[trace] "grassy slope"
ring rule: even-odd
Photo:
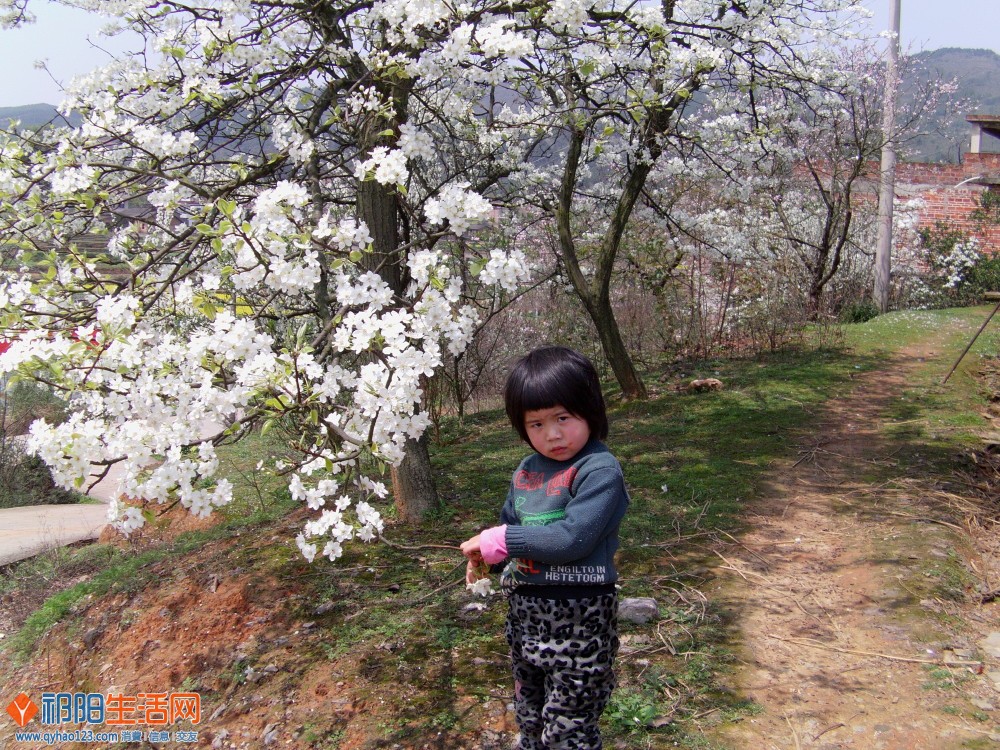
[[[844,348],[805,348],[750,361],[698,363],[685,375],[720,377],[727,385],[722,392],[685,396],[663,381],[648,402],[612,405],[610,447],[624,464],[633,502],[622,531],[623,595],[657,597],[663,618],[657,626],[625,626],[620,687],[606,716],[607,733],[626,747],[711,746],[698,729],[698,718],[710,711],[714,720],[727,720],[755,709],[723,688],[717,677],[728,669],[733,624],[702,593],[710,562],[693,542],[712,534],[736,533],[772,461],[793,456],[826,400],[839,394],[858,370],[884,366],[893,349],[936,331],[946,331],[950,343],[923,382],[916,382],[895,413],[911,444],[933,443],[943,464],[971,440],[983,421],[973,415],[979,396],[964,372],[945,389],[935,385],[965,342],[967,328],[986,315],[982,309],[896,314],[845,329]],[[124,597],[137,612],[156,601],[155,587],[175,580],[175,569],[251,576],[262,583],[257,592],[275,610],[275,634],[299,633],[305,620],[317,623],[279,665],[286,689],[294,689],[319,668],[345,676],[351,696],[365,710],[350,716],[330,714],[292,723],[286,730],[303,747],[336,747],[362,735],[407,746],[434,737],[441,747],[459,748],[489,723],[510,697],[502,633],[503,605],[495,599],[484,612],[463,609],[469,601],[458,582],[463,565],[456,552],[355,546],[340,563],[306,565],[294,550],[295,512],[276,484],[264,482],[258,495],[251,480],[259,452],[281,449],[277,441],[268,445],[244,444],[228,454],[241,496],[223,525],[185,535],[136,556],[99,547],[63,558],[61,579],[83,574],[88,578],[47,601],[14,637],[1,641],[0,673],[39,654],[42,642],[76,637],[92,597]],[[513,468],[525,451],[497,411],[445,425],[433,454],[444,505],[421,529],[392,528],[389,535],[412,546],[457,542],[495,520]],[[247,670],[280,658],[262,646],[256,652],[234,654],[227,666],[179,676],[189,685],[199,685],[207,708],[264,690],[246,682]],[[26,566],[0,581],[0,596],[35,578]],[[962,370],[976,366],[975,354]],[[318,615],[318,602],[331,604]]]

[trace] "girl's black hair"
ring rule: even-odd
[[[515,364],[508,376],[504,390],[506,412],[511,423],[522,439],[530,444],[524,420],[526,412],[562,406],[572,414],[587,421],[591,437],[604,440],[609,432],[605,404],[596,370],[590,360],[575,350],[558,346],[548,346],[533,350]]]

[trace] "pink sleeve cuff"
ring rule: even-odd
[[[505,537],[507,526],[504,525],[483,530],[480,534],[480,551],[484,560],[487,564],[492,565],[501,562],[508,557]]]

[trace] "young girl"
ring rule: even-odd
[[[500,525],[484,531],[460,545],[468,560],[466,582],[476,582],[483,564],[495,565],[509,559],[501,578],[501,588],[510,595],[506,634],[511,650],[515,688],[516,718],[521,734],[516,750],[599,750],[602,746],[598,722],[615,685],[613,662],[618,649],[616,573],[613,558],[618,546],[618,528],[629,502],[620,465],[602,442],[609,427],[596,369],[586,357],[566,347],[547,347],[534,350],[515,364],[505,386],[506,411],[514,429],[536,451],[519,464],[500,516]]]

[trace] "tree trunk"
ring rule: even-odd
[[[408,439],[405,445],[405,457],[399,466],[392,468],[391,473],[392,485],[397,511],[401,520],[408,523],[418,523],[430,511],[436,507],[439,501],[433,477],[428,448],[429,439],[426,431],[419,440]]]
[[[360,216],[366,223],[373,238],[373,252],[365,257],[364,265],[381,276],[397,296],[402,296],[408,282],[403,254],[399,250],[400,242],[398,198],[394,189],[371,180],[360,184],[358,194],[358,207]],[[434,483],[425,433],[420,440],[407,440],[404,447],[405,457],[398,467],[392,469],[392,483],[395,504],[400,518],[408,522],[418,522],[426,512],[437,505],[439,499]]]
[[[615,377],[622,389],[623,395],[627,400],[646,399],[648,395],[643,382],[637,371],[627,350],[610,303],[610,299],[602,297],[595,301],[594,305],[588,306],[588,310],[598,332],[604,354],[614,373]]]
[[[635,170],[622,196],[597,258],[597,268],[593,282],[589,282],[580,265],[571,224],[573,196],[583,145],[583,132],[573,132],[569,145],[566,170],[563,176],[559,203],[556,212],[560,256],[566,268],[573,287],[595,325],[605,354],[626,399],[646,399],[647,393],[624,344],[610,301],[610,288],[611,274],[625,225],[648,169]]]

